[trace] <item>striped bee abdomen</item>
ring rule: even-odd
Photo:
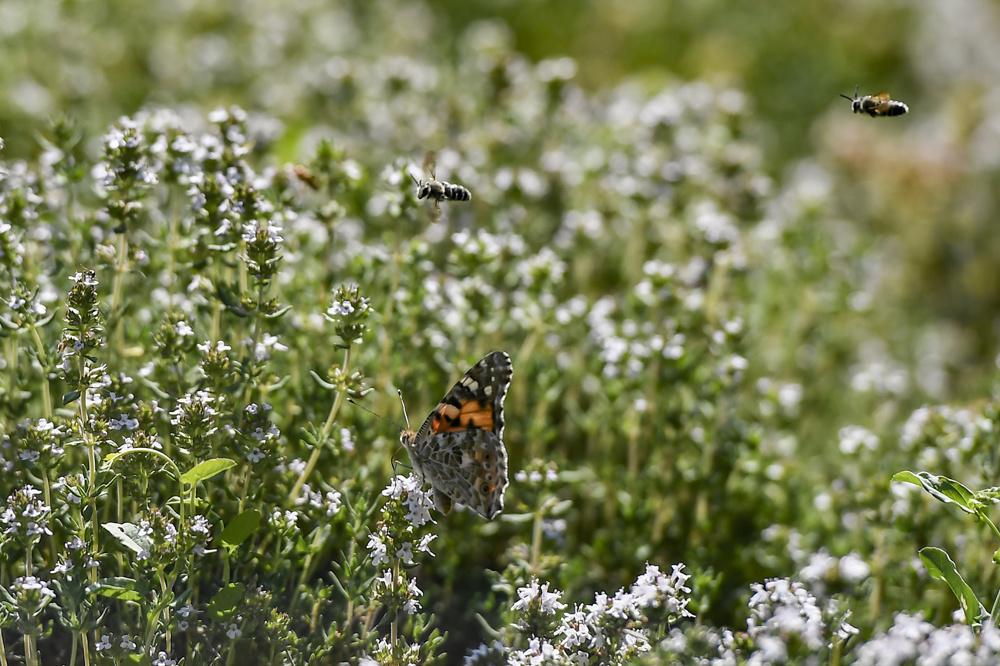
[[[444,191],[444,198],[451,201],[467,201],[471,200],[471,192],[466,188],[460,185],[444,182],[443,181]]]

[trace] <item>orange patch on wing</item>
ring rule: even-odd
[[[492,430],[494,426],[493,411],[492,406],[482,404],[474,400],[470,400],[458,408],[452,405],[442,403],[435,409],[431,424],[432,430],[436,433],[461,431],[471,429]]]

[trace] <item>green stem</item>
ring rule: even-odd
[[[393,606],[389,608],[392,615],[392,619],[390,625],[390,646],[394,664],[398,663],[397,640],[398,642],[398,610],[393,602]],[[393,581],[392,584],[395,588],[399,577],[398,570],[399,565],[398,561],[394,561],[392,568]]]
[[[124,350],[124,330],[120,310],[122,298],[124,278],[128,268],[128,247],[127,234],[123,232],[119,234],[116,260],[115,273],[112,290],[111,312],[115,318],[115,329],[114,334],[117,351],[121,355]]]
[[[45,418],[51,420],[53,416],[53,409],[51,391],[48,374],[48,364],[45,346],[38,330],[36,326],[32,323],[29,328],[35,345],[37,355],[44,375],[41,387],[42,391],[43,409]]]
[[[29,630],[24,633],[23,639],[25,662],[28,666],[37,666],[38,662],[34,634]],[[29,542],[26,549],[24,564],[25,575],[29,577],[32,576],[33,570],[32,559],[33,561],[33,547],[31,542]]]
[[[317,465],[321,452],[343,403],[346,392],[343,387],[338,392],[322,429],[318,440],[311,454],[306,466],[295,483],[289,497],[289,504],[292,505],[299,496],[303,486],[310,475]],[[349,368],[351,352],[351,347],[346,348],[342,368],[342,376],[346,376]]]
[[[262,331],[262,326],[263,316],[261,312],[261,307],[266,296],[266,285],[260,283],[257,290],[256,305],[250,350],[249,364],[253,364],[257,363],[255,355]],[[253,396],[254,385],[249,381],[247,381],[244,397],[244,402],[248,404]]]
[[[212,299],[212,309],[211,338],[212,343],[220,339],[221,327],[222,304],[218,297]],[[219,264],[217,263],[213,265],[214,281],[214,286],[217,291],[220,288],[222,276]]]
[[[83,651],[84,659],[84,666],[90,666],[90,662],[89,641],[86,633],[82,632],[80,633],[81,640],[81,646]]]
[[[543,518],[544,514],[543,507],[540,507],[535,513],[532,530],[532,540],[531,549],[530,568],[532,572],[536,576],[540,574],[539,568],[543,533]]]
[[[8,666],[8,662],[7,662],[5,645],[3,640],[2,631],[0,629],[0,666]]]
[[[49,478],[49,468],[47,465],[42,471],[43,493],[45,504],[51,508],[52,507],[51,490],[51,486]],[[55,561],[57,550],[55,537],[54,533],[48,535],[47,541],[49,550],[50,560]]]
[[[978,518],[989,526],[995,537],[1000,541],[1000,531],[997,527],[995,523],[984,513],[980,511],[977,514]]]

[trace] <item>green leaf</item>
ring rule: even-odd
[[[110,577],[98,581],[91,589],[94,592],[101,596],[122,601],[129,601],[138,603],[142,601],[142,596],[136,589],[137,583],[135,579],[123,577]]]
[[[236,582],[228,584],[224,587],[216,594],[208,605],[207,610],[208,616],[214,620],[219,621],[223,620],[230,616],[234,611],[238,603],[242,600],[245,593],[245,587],[243,583]]]
[[[201,462],[182,474],[181,478],[181,482],[186,485],[195,485],[200,482],[208,479],[223,471],[236,466],[236,462],[227,458],[215,458]]]
[[[129,523],[103,523],[102,527],[110,533],[124,546],[137,554],[149,551],[152,546],[152,541],[150,537],[141,533],[139,526]]]
[[[891,480],[909,483],[922,487],[931,495],[942,502],[955,504],[965,512],[975,514],[980,505],[973,492],[961,483],[947,477],[934,475],[924,472],[914,473],[907,470],[894,474]]]
[[[955,563],[944,550],[933,547],[926,547],[917,552],[932,578],[946,582],[958,601],[965,615],[967,624],[971,625],[977,623],[980,618],[986,614],[985,608],[981,605],[971,587],[967,584],[959,573]]]
[[[261,513],[253,508],[242,512],[226,525],[222,533],[221,539],[226,544],[234,547],[239,545],[245,541],[258,527],[261,517]]]
[[[72,390],[62,395],[62,404],[66,405],[74,401],[80,397],[80,390]]]

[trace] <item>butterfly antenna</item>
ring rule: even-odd
[[[381,419],[382,417],[381,415],[368,408],[351,398],[347,398],[348,402],[360,408],[378,418]]]
[[[407,413],[401,390],[397,388],[397,393],[400,400],[405,423],[408,430],[410,429],[410,424]]]

